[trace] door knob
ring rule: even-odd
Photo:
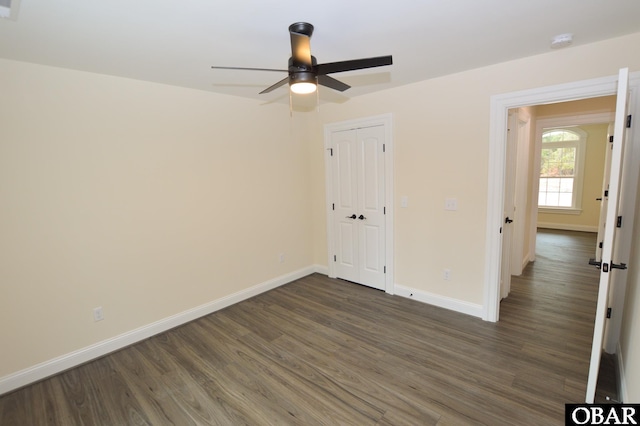
[[[611,268],[616,269],[620,269],[624,270],[627,269],[627,265],[624,263],[616,264],[612,262],[611,263]]]
[[[346,218],[351,219],[355,219],[358,217],[354,214],[350,215],[352,216],[346,216]]]
[[[602,262],[600,261],[596,261],[596,259],[594,258],[590,258],[589,261],[589,265],[591,265],[595,266],[599,269],[601,268],[602,264]]]
[[[357,218],[361,220],[365,220],[367,218],[361,214],[361,215]]]

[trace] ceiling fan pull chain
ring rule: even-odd
[[[292,118],[293,113],[292,104],[292,94],[290,90],[289,92],[289,101],[290,117]]]

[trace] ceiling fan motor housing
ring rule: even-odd
[[[289,32],[292,33],[296,33],[308,36],[309,38],[313,34],[314,28],[312,24],[304,22],[296,22],[298,23],[291,24],[289,27]]]
[[[310,83],[317,84],[317,78],[314,72],[298,71],[290,74],[289,84],[292,85],[299,83]]]
[[[294,60],[293,57],[290,57],[288,63],[288,68],[290,79],[290,84],[293,84],[297,82],[316,82],[316,73],[315,66],[317,65],[317,61],[315,57],[311,56],[312,61],[311,66],[304,64],[294,64]]]

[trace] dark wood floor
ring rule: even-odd
[[[269,425],[273,424],[328,425],[564,425],[564,403],[584,401],[596,297],[597,271],[586,264],[595,243],[594,235],[582,233],[540,232],[537,260],[513,281],[512,294],[501,303],[501,321],[493,323],[316,274],[281,287],[79,367],[0,397],[0,424],[5,425],[190,425]]]

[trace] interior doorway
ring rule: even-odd
[[[373,287],[393,294],[394,253],[393,246],[393,157],[392,120],[390,114],[328,124],[324,127],[326,200],[327,208],[327,237],[329,277],[344,279]]]
[[[502,240],[495,237],[494,232],[503,220],[500,213],[503,194],[494,194],[504,187],[506,162],[505,151],[507,138],[506,133],[506,116],[509,109],[528,105],[547,104],[580,99],[588,99],[617,94],[616,115],[616,143],[612,144],[616,153],[617,174],[615,185],[612,179],[613,209],[607,216],[607,230],[609,237],[605,237],[605,247],[608,251],[607,256],[611,256],[612,244],[611,239],[618,207],[628,215],[629,220],[633,220],[635,212],[625,205],[634,205],[638,180],[638,165],[634,163],[633,158],[637,158],[639,141],[637,137],[629,136],[625,150],[624,134],[630,135],[630,131],[624,131],[625,119],[631,103],[631,111],[637,111],[634,94],[639,85],[638,77],[631,83],[631,96],[628,98],[628,70],[623,69],[618,76],[552,87],[497,96],[492,97],[491,138],[489,193],[487,228],[487,270],[485,320],[497,321],[499,317],[499,291],[495,275],[499,273],[499,257],[492,257],[501,254]],[[603,256],[595,329],[602,331],[604,314],[608,285],[603,286],[602,281],[609,276]],[[601,332],[597,338],[594,330],[593,348],[589,376],[589,388],[593,388],[592,372],[599,362],[599,355],[595,363],[596,346],[601,348],[602,338]],[[616,241],[617,251],[627,257],[632,243],[622,244]],[[618,294],[624,293],[625,286],[614,286]],[[615,297],[618,301],[620,314],[624,298],[622,294],[622,303]],[[627,278],[621,278],[617,280],[625,283]],[[624,183],[619,191],[619,181]],[[588,388],[587,394],[588,403],[590,393]],[[621,150],[628,152],[620,156]],[[621,162],[622,157],[626,159],[625,164]],[[617,203],[619,193],[621,204]]]
[[[510,278],[504,275],[519,276],[528,263],[536,259],[536,235],[538,227],[573,231],[599,232],[603,179],[606,173],[606,155],[610,147],[608,141],[609,128],[614,118],[615,96],[602,97],[547,105],[539,105],[509,110],[509,121],[504,202],[505,206],[505,222],[503,226],[503,234],[501,283],[501,299],[507,297]],[[566,142],[554,142],[546,144],[545,154],[562,155],[571,160],[572,164],[563,164],[564,170],[558,170],[557,158],[546,158],[542,168],[548,168],[550,177],[543,179],[544,184],[542,202],[548,205],[539,209],[542,139],[565,137],[565,133],[577,139]],[[558,196],[561,191],[564,199],[561,203]],[[563,145],[573,146],[570,150]]]
[[[609,96],[617,94],[618,75],[607,77],[527,90],[491,96],[490,129],[488,192],[486,234],[484,302],[483,307],[483,319],[490,321],[498,321],[499,315],[501,258],[502,252],[502,229],[504,222],[503,212],[504,208],[503,201],[505,180],[508,110],[533,105],[550,104]],[[635,92],[640,85],[640,75],[632,75],[630,79],[632,112],[637,112],[638,108],[635,101]],[[640,139],[637,134],[631,141],[633,154],[627,157],[633,163],[632,159],[637,160],[640,155]],[[629,169],[628,182],[637,182],[637,164]],[[627,185],[627,190],[634,200],[636,193]],[[630,218],[635,212],[630,211]]]

